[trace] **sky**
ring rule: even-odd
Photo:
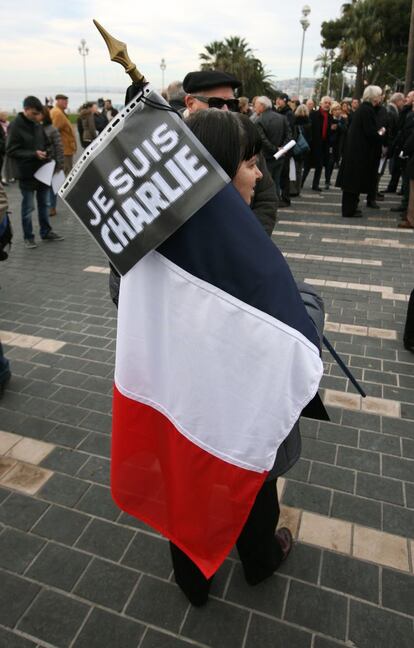
[[[235,35],[245,38],[258,58],[260,58],[275,81],[298,76],[302,29],[299,20],[306,0],[227,0],[210,0],[199,2],[184,0],[133,1],[129,0],[69,0],[63,3],[49,0],[20,0],[16,4],[9,2],[1,10],[2,36],[0,40],[1,73],[0,88],[53,87],[60,92],[83,84],[82,59],[77,49],[82,37],[86,40],[89,51],[86,61],[89,86],[122,88],[129,84],[123,68],[118,64],[109,61],[106,46],[92,22],[94,17],[116,38],[127,43],[129,56],[156,88],[162,84],[161,57],[166,61],[165,85],[174,80],[183,78],[188,71],[199,69],[198,55],[208,43]],[[320,25],[322,21],[338,17],[344,0],[310,0],[310,27],[306,33],[302,77],[313,76],[314,60],[321,51]]]

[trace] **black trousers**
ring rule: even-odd
[[[280,512],[276,487],[276,479],[264,483],[257,496],[253,506],[236,544],[247,582],[252,585],[259,583],[275,571],[283,559],[283,552],[275,536],[276,527],[278,522]],[[195,604],[203,604],[207,599],[213,577],[208,580],[190,558],[174,544],[170,542],[170,547],[175,577],[177,583]]]
[[[320,187],[319,186],[323,168],[325,168],[325,178],[326,184],[329,184],[330,179],[328,174],[329,164],[329,149],[328,145],[324,143],[321,149],[318,164],[315,165],[315,169],[312,184],[312,189],[316,189]],[[305,161],[303,174],[302,181],[302,186],[303,186],[309,173],[311,169],[311,156],[308,156]]]
[[[343,191],[342,196],[342,217],[349,217],[354,215],[357,209],[359,201],[359,194]]]

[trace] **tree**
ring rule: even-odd
[[[270,96],[274,96],[276,91],[272,81],[271,75],[267,73],[260,59],[255,57],[251,48],[244,38],[237,36],[231,36],[222,41],[215,41],[205,46],[205,52],[200,53],[199,57],[202,62],[200,66],[202,70],[219,70],[231,73],[242,82],[242,92],[250,97],[264,94]]]
[[[360,96],[363,90],[364,82],[373,83],[388,83],[393,85],[403,77],[408,41],[411,0],[353,0],[342,6],[341,15],[338,19],[321,23],[322,47],[329,49],[338,49],[340,53],[337,62],[341,61],[344,68],[352,66],[357,67],[357,73],[355,95]]]

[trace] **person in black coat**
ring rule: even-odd
[[[310,114],[310,118],[312,131],[312,141],[310,154],[305,164],[302,183],[302,187],[312,167],[315,169],[312,185],[312,190],[317,191],[322,191],[319,185],[323,167],[325,167],[325,180],[329,162],[329,133],[333,119],[329,112],[333,100],[327,96],[321,99],[319,110],[314,111]]]
[[[35,174],[43,164],[51,160],[51,145],[40,122],[43,117],[43,106],[38,98],[33,96],[27,96],[23,103],[23,112],[19,113],[16,118],[11,124],[6,147],[6,152],[9,157],[15,159],[18,172],[19,185],[22,196],[21,213],[24,243],[27,248],[37,248],[33,231],[31,214],[34,209],[35,193],[37,201],[40,237],[44,240],[53,241],[59,241],[64,239],[53,231],[49,221],[49,186],[36,179]]]
[[[268,170],[272,176],[275,186],[279,201],[282,202],[281,183],[281,175],[285,161],[283,157],[278,160],[274,159],[274,154],[290,140],[291,134],[287,119],[282,115],[272,111],[272,107],[271,100],[265,96],[256,97],[255,108],[258,118],[255,123],[262,141],[262,150]]]
[[[333,102],[330,111],[330,113],[332,120],[328,133],[328,163],[325,169],[325,189],[330,190],[330,183],[333,171],[336,165],[338,165],[341,157],[342,139],[346,129],[346,123],[342,116],[341,105],[337,102]]]
[[[369,86],[364,90],[363,101],[360,107],[354,114],[351,125],[349,129],[343,158],[336,183],[342,190],[342,217],[349,217],[362,216],[362,212],[358,210],[359,194],[364,193],[369,194],[376,185],[378,166],[378,149],[381,145],[385,132],[385,128],[378,129],[375,108],[382,100],[382,89],[377,86]]]

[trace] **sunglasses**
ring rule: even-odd
[[[235,98],[229,99],[225,99],[218,97],[208,97],[196,95],[193,95],[194,98],[204,103],[207,103],[210,108],[222,109],[226,105],[229,111],[235,112],[239,112],[239,100]]]

